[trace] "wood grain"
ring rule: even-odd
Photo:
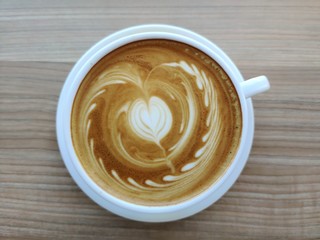
[[[131,1],[126,0],[108,1],[97,0],[85,1],[26,1],[18,0],[8,1],[0,0],[0,239],[7,239],[179,239],[313,239],[320,238],[320,13],[320,1],[281,1],[269,0],[255,1],[251,0],[239,1],[181,1]],[[144,23],[167,23],[189,28],[209,38],[225,50],[235,62],[246,78],[264,74],[268,76],[272,87],[271,91],[254,98],[256,127],[254,143],[248,164],[237,182],[223,198],[204,211],[192,217],[172,223],[150,224],[129,221],[116,216],[99,207],[81,192],[71,178],[63,164],[57,146],[55,132],[55,111],[60,90],[67,75],[74,63],[90,46],[103,37],[121,28]]]

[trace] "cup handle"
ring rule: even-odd
[[[248,80],[241,82],[241,87],[244,92],[246,98],[249,98],[255,95],[266,91],[271,88],[268,80],[266,76],[257,76],[259,77],[252,78]]]

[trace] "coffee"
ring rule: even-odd
[[[186,44],[170,40],[154,39],[130,43],[115,50],[105,56],[93,66],[80,85],[73,104],[71,119],[71,132],[74,149],[85,171],[102,189],[114,196],[132,203],[151,206],[157,205],[161,206],[175,204],[189,199],[206,190],[224,174],[234,159],[240,142],[242,125],[241,107],[237,93],[229,77],[217,62],[199,50]]]

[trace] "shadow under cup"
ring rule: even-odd
[[[175,205],[189,200],[205,191],[224,175],[234,159],[240,144],[242,125],[241,103],[232,80],[218,63],[202,51],[188,44],[168,39],[150,39],[130,42],[111,51],[94,64],[81,82],[74,99],[71,116],[71,133],[74,150],[84,170],[95,183],[106,192],[124,201],[143,206],[162,206]]]

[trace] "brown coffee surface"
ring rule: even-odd
[[[88,73],[81,84],[74,100],[71,121],[71,129],[72,139],[76,154],[88,175],[105,191],[123,200],[142,205],[167,205],[174,204],[187,200],[204,191],[223,175],[234,159],[240,142],[242,123],[241,108],[238,96],[230,78],[214,60],[202,52],[186,44],[173,41],[156,39],[134,42],[121,47],[103,57]]]

